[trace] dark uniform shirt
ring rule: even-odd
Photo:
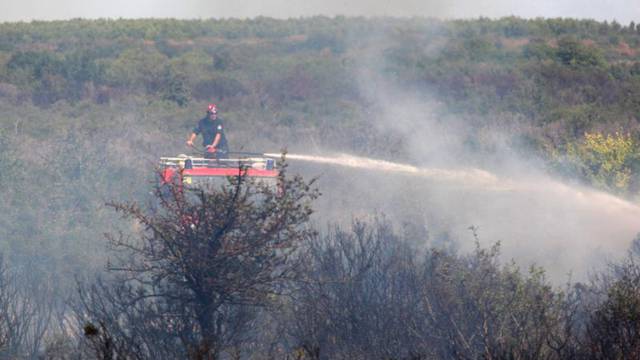
[[[221,134],[221,138],[216,148],[219,150],[226,152],[228,151],[228,146],[225,134],[222,120],[219,117],[215,120],[210,120],[208,116],[199,121],[197,126],[192,130],[196,134],[202,134],[203,138],[203,146],[205,147],[212,144],[215,138],[216,134]]]

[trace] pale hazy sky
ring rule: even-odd
[[[213,0],[20,0],[0,0],[0,21],[43,20],[82,18],[168,18],[225,18],[232,17],[241,18],[263,16],[282,18],[317,15],[414,16],[428,16],[446,18],[463,18],[483,16],[494,17],[514,15],[522,17],[563,17],[590,18],[600,20],[616,20],[624,24],[631,21],[640,22],[640,0],[430,0],[235,0],[231,1]]]

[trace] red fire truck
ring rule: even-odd
[[[160,185],[175,182],[186,185],[197,186],[207,186],[225,184],[228,178],[240,176],[247,178],[252,178],[270,185],[277,186],[277,180],[280,172],[275,158],[267,157],[262,154],[244,153],[229,153],[234,158],[222,159],[209,159],[181,154],[175,157],[160,157]]]

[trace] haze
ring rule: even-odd
[[[640,2],[633,0],[551,0],[529,1],[489,0],[433,0],[429,1],[417,0],[375,1],[357,0],[237,0],[232,2],[216,0],[117,0],[106,1],[86,0],[52,0],[44,2],[37,0],[26,0],[18,2],[11,0],[0,0],[0,21],[5,22],[40,20],[63,20],[75,18],[178,18],[182,19],[203,18],[243,18],[261,16],[283,18],[320,15],[333,16],[339,15],[352,16],[396,16],[400,17],[417,16],[449,18],[470,18],[482,16],[494,18],[513,15],[526,18],[541,17],[560,17],[587,18],[599,20],[615,20],[624,24],[640,20]]]

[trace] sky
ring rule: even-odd
[[[631,21],[640,22],[640,0],[392,0],[235,0],[231,1],[213,0],[25,0],[0,0],[0,22],[40,20],[61,20],[75,18],[177,18],[185,19],[204,18],[249,18],[260,16],[283,18],[320,15],[333,16],[339,15],[352,16],[394,16],[398,17],[419,16],[445,18],[470,18],[482,16],[493,18],[513,15],[526,18],[543,17],[561,17],[586,18],[600,20],[615,20],[625,25]]]

